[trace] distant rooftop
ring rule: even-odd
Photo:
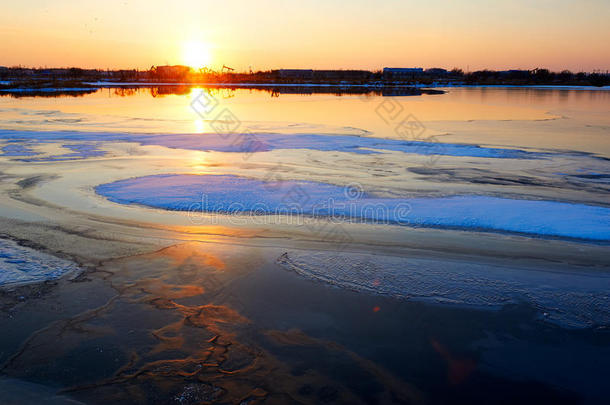
[[[386,73],[416,73],[423,72],[423,68],[416,67],[414,68],[394,68],[384,67],[383,72]]]

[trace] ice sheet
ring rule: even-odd
[[[543,319],[568,327],[589,327],[610,325],[610,278],[607,274],[571,273],[525,269],[437,259],[409,258],[356,253],[310,252],[289,251],[280,257],[277,262],[285,268],[310,279],[357,291],[450,305],[463,305],[481,308],[498,308],[508,304],[526,303],[535,307]]]
[[[515,199],[475,195],[466,195],[432,198],[380,198],[349,187],[315,182],[294,180],[278,182],[266,181],[228,175],[191,175],[169,174],[127,179],[97,186],[96,192],[115,202],[123,204],[137,204],[170,210],[189,211],[198,210],[215,213],[283,215],[290,214],[318,216],[402,225],[518,233],[532,235],[610,241],[610,208],[590,205],[537,200]]]
[[[156,145],[179,149],[228,152],[251,153],[282,149],[308,149],[312,150],[349,152],[363,154],[371,154],[391,151],[422,155],[466,156],[471,157],[523,159],[537,159],[551,156],[553,154],[506,148],[493,148],[470,144],[456,144],[435,142],[430,140],[411,140],[389,139],[343,135],[319,134],[290,134],[264,133],[248,134],[236,133],[223,135],[214,133],[210,134],[133,134],[82,132],[50,132],[0,130],[0,139],[13,139],[59,141],[63,140],[86,141],[120,141],[135,142],[145,145]]]
[[[7,284],[37,282],[57,279],[69,272],[77,271],[78,267],[75,263],[47,254],[39,252],[29,248],[21,246],[12,241],[4,239],[0,239],[0,286]]]

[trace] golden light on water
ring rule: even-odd
[[[192,88],[188,96],[190,100],[188,107],[185,107],[189,113],[193,115],[195,118],[193,122],[194,128],[195,133],[203,133],[210,130],[208,124],[204,120],[205,115],[203,110],[197,108],[192,107],[194,102],[202,95],[203,89],[199,88]]]
[[[204,119],[196,119],[194,122],[194,126],[196,134],[197,133],[201,133],[205,132],[206,128],[206,126],[203,120]]]
[[[198,69],[209,66],[212,60],[211,50],[209,45],[203,42],[199,41],[188,41],[183,44],[183,49],[182,58],[184,64],[190,66],[195,69]]]

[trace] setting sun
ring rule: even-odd
[[[188,41],[183,46],[183,62],[187,65],[197,69],[207,66],[211,63],[211,54],[210,49],[208,45],[202,42],[196,41]]]

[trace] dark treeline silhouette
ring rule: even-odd
[[[610,84],[610,75],[599,73],[588,73],[584,72],[574,73],[568,70],[564,70],[560,72],[552,72],[547,69],[535,69],[533,70],[520,70],[498,71],[484,70],[463,74],[465,84],[499,84],[522,85],[580,85],[603,86]]]
[[[34,88],[53,87],[86,87],[88,82],[95,82],[96,86],[103,85],[124,84],[179,83],[190,84],[195,83],[272,84],[307,85],[311,84],[383,86],[420,84],[427,85],[576,85],[602,86],[610,85],[610,77],[609,73],[571,72],[566,70],[559,72],[552,72],[546,69],[496,71],[486,70],[465,73],[460,69],[447,70],[440,68],[387,68],[378,71],[350,70],[282,69],[242,73],[231,71],[216,71],[208,68],[196,69],[181,65],[172,66],[154,66],[147,70],[109,70],[72,68],[52,68],[0,67],[0,80],[12,82],[0,85],[0,90],[18,87]]]

